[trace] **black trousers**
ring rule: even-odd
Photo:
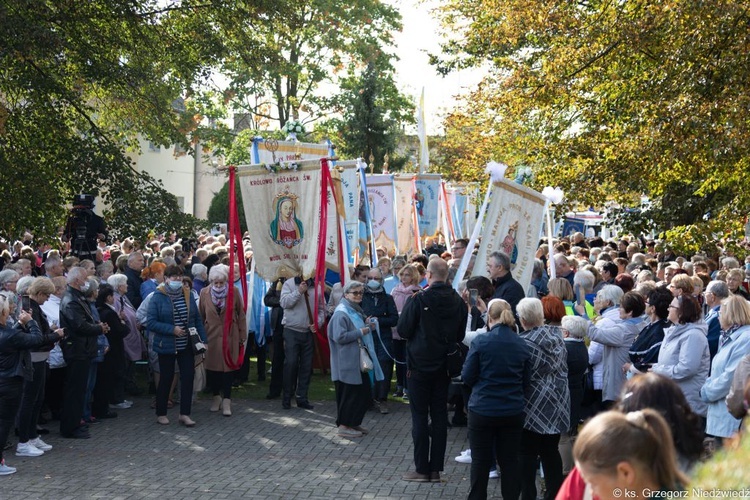
[[[64,398],[65,385],[67,377],[67,365],[65,367],[50,369],[48,373],[45,394],[45,402],[52,415],[53,419],[60,419],[61,415]]]
[[[33,376],[33,380],[24,380],[21,396],[20,406],[17,415],[17,426],[19,438],[19,442],[24,443],[30,440],[38,437],[36,427],[39,416],[44,400],[44,389],[45,389],[47,361],[32,362]]]
[[[10,432],[14,425],[17,412],[20,404],[23,381],[22,377],[12,377],[10,378],[0,378],[0,461],[2,461],[3,451],[2,449],[7,441]]]
[[[66,360],[67,364],[67,376],[66,380],[60,425],[60,431],[62,435],[67,436],[72,435],[74,431],[80,427],[91,362],[91,360],[88,359],[84,360]]]
[[[375,382],[373,398],[378,401],[386,401],[390,391],[391,381],[393,374],[394,360],[389,356],[393,356],[392,349],[392,340],[390,336],[390,328],[387,333],[381,332],[380,338],[376,335],[373,339],[374,341],[377,360],[380,365],[384,375],[384,380]]]
[[[402,389],[406,387],[406,372],[407,370],[405,362],[406,350],[406,340],[392,339],[392,349],[391,353],[396,361],[395,366],[397,386]]]
[[[179,351],[175,354],[158,354],[158,358],[160,370],[160,378],[156,398],[156,416],[167,416],[167,404],[172,381],[175,373],[175,363],[179,364],[180,388],[180,415],[184,415],[188,416],[191,414],[192,398],[194,379],[194,354],[193,354],[190,342],[185,350]]]
[[[522,490],[522,500],[536,500],[537,491],[535,483],[539,457],[544,471],[546,489],[545,500],[554,500],[563,481],[562,468],[562,460],[558,448],[560,434],[547,435],[537,433],[524,429],[522,434],[521,453],[521,462],[523,483]]]
[[[521,443],[524,419],[524,414],[505,417],[487,417],[469,411],[468,426],[471,454],[471,487],[468,499],[487,499],[488,478],[490,471],[496,467],[495,462],[496,456],[501,469],[501,489],[503,500],[517,500],[521,494],[520,464],[518,460]]]
[[[361,425],[364,417],[370,405],[371,398],[370,393],[370,387],[371,385],[369,375],[362,373],[362,384],[349,384],[339,381],[335,381],[335,386],[337,409],[337,416],[336,425],[342,425],[348,427],[355,427]]]
[[[285,357],[284,350],[283,327],[281,327],[274,330],[272,338],[271,378],[269,386],[269,395],[274,396],[278,396],[282,393],[283,387],[283,378]]]
[[[235,373],[234,371],[226,372],[221,372],[209,370],[206,370],[206,384],[212,395],[216,396],[221,394],[224,399],[231,399],[231,395],[232,383],[234,379]]]
[[[443,471],[447,442],[447,426],[448,422],[447,401],[448,387],[450,380],[445,370],[434,372],[419,372],[410,369],[407,374],[410,407],[412,416],[412,435],[414,446],[414,460],[417,473],[426,474]]]

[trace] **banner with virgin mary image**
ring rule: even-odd
[[[495,251],[505,252],[510,257],[513,277],[527,290],[530,285],[536,250],[543,221],[546,199],[542,194],[520,184],[505,179],[493,182],[490,200],[482,229],[482,238],[475,262],[473,275],[486,274],[488,256]]]
[[[374,239],[376,247],[382,247],[386,248],[389,254],[395,253],[397,248],[397,240],[395,214],[395,195],[393,179],[393,175],[389,174],[367,175],[367,195]]]
[[[290,163],[275,167],[259,165],[238,167],[238,179],[241,189],[248,230],[252,244],[257,273],[269,282],[281,277],[292,277],[301,276],[306,279],[314,276],[315,271],[320,219],[320,198],[321,194],[320,163],[312,163],[305,165]]]

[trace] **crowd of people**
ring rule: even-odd
[[[178,423],[191,427],[197,365],[204,368],[212,411],[231,417],[232,386],[247,379],[250,352],[258,356],[258,381],[265,381],[267,356],[271,365],[267,399],[281,399],[281,409],[315,409],[308,396],[318,329],[327,323],[331,378],[335,386],[338,436],[355,440],[371,432],[361,424],[368,409],[389,414],[389,399],[400,398],[410,403],[415,468],[402,476],[405,481],[440,482],[444,467],[448,427],[467,425],[470,445],[455,461],[472,464],[470,498],[486,498],[489,478],[500,477],[503,498],[536,499],[539,467],[543,472],[545,498],[581,498],[589,492],[608,499],[623,477],[655,490],[683,489],[707,442],[716,448],[740,430],[750,363],[750,307],[745,270],[734,255],[680,257],[638,237],[607,242],[578,234],[538,245],[532,282],[526,289],[514,278],[511,257],[499,251],[488,256],[486,269],[474,269],[467,239],[458,239],[448,248],[431,239],[420,254],[398,257],[378,248],[377,265],[351,267],[348,282],[331,286],[316,298],[314,281],[301,276],[267,282],[244,309],[241,288],[240,266],[231,269],[224,236],[200,235],[197,249],[161,239],[140,246],[131,240],[99,245],[92,259],[82,259],[48,248],[19,243],[2,251],[0,282],[0,442],[5,443],[14,427],[18,433],[17,456],[32,457],[52,450],[39,436],[43,413],[60,420],[60,434],[67,438],[89,438],[93,424],[133,405],[126,395],[140,393],[135,383],[135,362],[147,360],[155,389],[154,408],[158,425],[169,425],[168,409],[179,404]],[[268,310],[271,327],[266,340],[251,311],[258,306]],[[466,358],[459,373],[449,373],[453,357]],[[470,260],[467,274],[455,275],[463,258]],[[0,474],[16,472],[2,460]],[[244,258],[253,258],[249,244]],[[230,328],[224,325],[229,308]]]

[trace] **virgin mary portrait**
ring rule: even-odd
[[[270,234],[273,241],[278,244],[290,249],[298,244],[302,241],[304,233],[301,221],[296,217],[297,199],[296,195],[285,195],[278,198],[275,205],[275,217],[270,226]]]

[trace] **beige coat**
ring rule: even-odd
[[[224,360],[223,337],[224,315],[219,313],[213,303],[210,294],[210,285],[203,288],[200,294],[199,311],[203,320],[208,340],[205,362],[206,370],[225,372],[234,371],[226,365]],[[242,293],[234,287],[231,288],[234,293],[234,314],[231,328],[228,335],[231,360],[236,362],[240,351],[240,346],[245,344],[247,339],[246,324],[246,317],[243,304]]]

